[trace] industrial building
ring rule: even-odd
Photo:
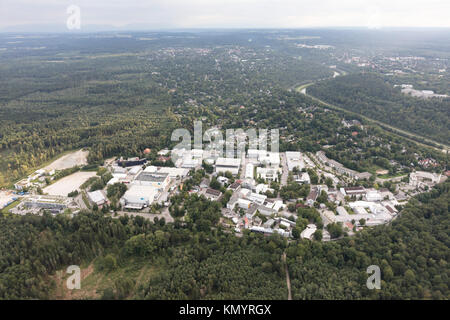
[[[257,178],[270,181],[278,181],[278,176],[280,172],[280,169],[268,168],[257,167],[257,173],[256,171]]]
[[[121,199],[120,202],[124,209],[129,209],[140,210],[150,205],[157,200],[160,194],[157,188],[151,185],[144,185],[132,184]]]
[[[68,208],[71,201],[69,198],[60,196],[37,195],[33,195],[26,198],[22,203],[21,207],[26,210],[29,210],[34,213],[38,213],[42,210],[46,210],[54,214],[60,213],[64,211],[64,210]]]
[[[97,206],[101,206],[108,202],[108,201],[103,191],[101,190],[96,190],[98,191],[88,192],[87,191],[87,196],[89,200],[92,204],[96,204]]]
[[[212,201],[218,201],[222,194],[220,191],[208,188],[205,192],[204,194],[206,198]]]
[[[142,171],[136,178],[133,182],[133,185],[147,186],[151,186],[158,189],[162,189],[162,190],[166,189],[169,184],[169,175],[168,173],[158,172],[150,172]]]
[[[296,168],[299,170],[302,170],[305,166],[300,152],[296,152],[288,151],[284,154],[286,154],[286,160],[289,172],[290,171],[293,171],[295,167]]]
[[[233,158],[218,158],[216,161],[215,168],[215,172],[217,173],[222,172],[224,173],[228,171],[235,176],[238,175],[240,167],[241,161],[241,159]]]

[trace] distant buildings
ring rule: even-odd
[[[437,174],[428,172],[421,171],[418,171],[410,173],[409,184],[411,186],[419,188],[427,186],[429,187],[434,185],[435,184],[439,183],[440,180],[442,176],[441,174]]]

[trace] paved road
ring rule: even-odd
[[[386,131],[396,135],[422,146],[432,148],[441,152],[446,153],[450,151],[450,147],[446,144],[440,143],[429,138],[427,138],[418,134],[407,131],[390,125],[378,120],[373,119],[359,113],[331,104],[313,96],[309,94],[308,95],[305,90],[305,95],[318,102],[330,108],[350,114],[356,115],[360,117],[369,122],[376,123]],[[309,84],[306,87],[302,85],[301,90],[305,89]],[[418,138],[426,143],[417,141],[417,138]],[[436,148],[434,145],[440,146]]]
[[[281,186],[285,186],[287,185],[288,175],[288,169],[287,165],[286,154],[284,153],[280,153],[282,168],[282,174],[280,184]]]
[[[81,191],[80,194],[74,198],[75,203],[77,203],[80,208],[80,209],[85,210],[90,210],[86,205],[84,201],[83,202],[82,193]]]
[[[240,179],[243,180],[245,179],[246,169],[246,165],[247,167],[248,160],[245,156],[245,152],[242,157],[241,164],[242,164],[241,169],[240,175]]]
[[[170,223],[174,222],[174,220],[172,216],[171,216],[167,207],[163,208],[163,209],[161,214],[155,214],[139,212],[129,212],[121,211],[117,212],[117,218],[123,216],[140,216],[146,219],[152,220],[153,222],[156,217],[159,219],[164,218],[166,222],[166,223]]]
[[[401,180],[407,176],[408,175],[404,175],[400,176],[391,178],[384,179],[380,178],[376,178],[376,182],[380,182],[382,183],[388,181],[396,182],[400,182]]]

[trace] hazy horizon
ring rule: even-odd
[[[99,31],[133,31],[203,29],[291,29],[314,28],[367,28],[371,29],[394,28],[450,28],[450,2],[441,0],[399,0],[395,1],[381,0],[368,1],[344,0],[339,2],[328,0],[305,0],[301,1],[289,0],[272,1],[268,0],[193,0],[189,1],[173,0],[156,0],[152,1],[130,0],[98,0],[94,2],[85,0],[74,1],[54,0],[3,0],[0,4],[0,32],[47,32],[52,31],[61,32],[68,31],[67,21],[72,14],[67,9],[74,4],[80,11],[80,32]]]

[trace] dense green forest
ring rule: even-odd
[[[171,111],[182,105],[205,106],[220,106],[239,105],[275,88],[285,88],[297,83],[329,76],[332,72],[306,56],[301,59],[274,48],[266,48],[259,41],[245,42],[237,35],[232,42],[228,35],[213,37],[207,34],[195,35],[194,40],[188,35],[176,35],[158,34],[155,41],[141,41],[142,34],[135,34],[130,40],[116,35],[96,38],[71,36],[41,37],[39,42],[46,47],[41,51],[27,51],[27,47],[9,45],[8,36],[0,36],[0,43],[9,49],[0,53],[0,186],[6,185],[22,177],[64,151],[82,148],[90,148],[89,162],[93,163],[110,156],[137,156],[146,148],[162,148],[169,146],[171,130],[179,127],[179,117],[174,117]],[[31,37],[23,42],[31,45],[36,41]]]
[[[252,31],[208,33],[152,33],[32,36],[13,42],[14,35],[0,35],[0,100],[0,187],[7,186],[66,151],[88,148],[90,168],[113,156],[143,156],[144,148],[151,148],[154,162],[157,150],[173,146],[170,136],[175,127],[192,130],[194,120],[203,120],[205,130],[214,125],[222,129],[275,128],[280,129],[280,151],[297,150],[310,153],[325,150],[327,156],[354,170],[374,172],[382,167],[392,174],[406,174],[415,169],[442,171],[449,169],[448,155],[386,131],[358,116],[334,110],[291,89],[296,86],[330,78],[333,74],[330,63],[351,73],[361,69],[342,62],[351,48],[360,44],[367,34],[361,31],[344,38],[342,32],[308,31],[314,37],[310,44],[333,44],[337,49],[332,51],[301,48],[303,32],[285,30],[280,32]],[[221,213],[223,203],[212,202],[184,191],[173,198],[169,209],[176,222],[166,225],[165,220],[121,217],[101,212],[81,212],[71,219],[67,215],[19,216],[0,216],[0,299],[50,299],[59,297],[60,284],[55,274],[74,264],[92,267],[94,276],[108,278],[90,297],[106,299],[287,299],[285,264],[281,256],[286,252],[293,299],[449,299],[449,225],[450,181],[412,199],[393,224],[364,230],[353,237],[330,242],[295,240],[291,242],[278,236],[265,237],[246,231],[240,238],[223,227]],[[445,143],[449,141],[449,100],[420,100],[404,96],[380,75],[358,73],[319,82],[308,89],[308,93],[347,109]],[[383,283],[380,292],[366,289],[366,267],[373,264],[381,266]],[[306,195],[310,189],[291,183],[279,189],[282,199]],[[422,44],[406,37],[402,54],[414,54]],[[447,57],[448,51],[440,52],[427,41],[427,48],[418,51],[431,57]],[[303,223],[317,218],[316,210],[296,212]],[[204,171],[197,171],[185,184],[186,190],[204,177]],[[419,160],[432,157],[438,162],[434,168],[421,168]],[[108,195],[116,199],[125,191],[117,185],[108,188]],[[105,185],[98,177],[92,180],[91,191]],[[389,52],[397,54],[398,41],[388,41]],[[383,41],[374,35],[370,52]],[[344,126],[345,120],[359,120],[362,125]],[[328,184],[325,178],[311,174],[315,182]],[[366,187],[375,187],[375,180],[359,182]],[[447,80],[439,78],[434,84],[438,89]],[[420,67],[425,71],[434,66],[423,63]]]
[[[116,269],[124,268],[137,259],[159,271],[153,274],[148,281],[137,284],[131,280],[116,281],[113,286],[100,293],[104,299],[123,298],[154,299],[286,299],[287,291],[282,253],[286,251],[294,299],[446,299],[450,298],[449,283],[449,226],[450,182],[446,182],[413,199],[391,225],[377,227],[365,230],[355,237],[327,243],[307,240],[288,242],[278,236],[265,237],[246,232],[242,238],[226,232],[218,223],[220,204],[202,198],[189,198],[184,210],[187,222],[177,221],[173,224],[165,224],[163,220],[153,223],[140,217],[133,218],[123,217],[116,219],[99,213],[85,212],[72,218],[48,215],[0,217],[0,299],[31,298],[52,298],[57,285],[50,275],[66,266],[96,260],[96,273],[108,273]],[[367,277],[366,268],[374,264],[379,265],[382,272],[381,290],[368,290],[365,285]]]
[[[402,93],[398,87],[394,88],[392,83],[387,82],[382,76],[370,73],[353,74],[340,78],[320,82],[308,88],[308,93],[322,100],[335,105],[410,132],[433,139],[446,145],[450,140],[450,99],[423,99],[411,97]]]
[[[394,151],[384,148],[386,140],[378,141],[373,136],[387,136],[382,130],[372,130],[369,135],[352,138],[359,140],[356,147],[346,134],[335,136],[343,117],[322,112],[322,106],[302,95],[285,90],[298,84],[307,83],[332,76],[332,70],[323,64],[334,57],[328,53],[299,48],[289,36],[290,32],[280,35],[261,32],[244,32],[212,34],[206,33],[134,33],[126,37],[114,34],[105,34],[86,36],[69,35],[26,37],[18,44],[9,43],[12,36],[0,35],[0,43],[7,49],[0,52],[0,186],[7,186],[66,151],[83,148],[90,149],[89,163],[94,164],[110,156],[140,156],[145,148],[161,148],[171,146],[170,135],[174,128],[191,128],[193,120],[206,119],[208,123],[231,128],[248,127],[285,128],[286,135],[294,136],[284,148],[295,146],[307,151],[317,151],[323,144],[336,145],[334,156],[354,170],[374,169],[372,154],[406,164],[415,163],[413,152],[415,145],[394,136],[388,139],[396,142]],[[404,97],[381,79],[370,75],[351,75],[333,80],[320,82],[317,86],[328,86],[324,92],[334,98],[341,97],[346,106],[353,109],[351,102],[357,101],[362,114],[365,108],[379,116],[390,114],[390,121],[397,121],[415,132],[448,142],[448,101],[425,101]],[[324,33],[319,32],[320,36],[334,43],[340,38],[334,32]],[[419,154],[424,157],[430,156],[430,150],[420,147]],[[400,154],[396,145],[407,145],[408,152]],[[38,43],[44,46],[41,50],[29,50]],[[336,91],[334,86],[343,86]]]

